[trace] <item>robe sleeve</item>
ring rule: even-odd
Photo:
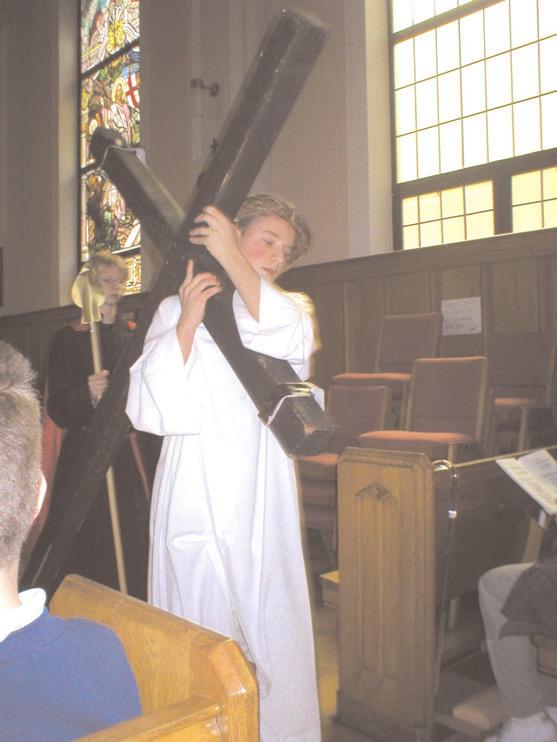
[[[235,316],[242,341],[246,348],[288,361],[303,381],[309,376],[311,355],[314,349],[314,331],[313,306],[309,297],[302,294],[287,293],[261,279],[260,308],[259,321],[255,320],[236,291],[233,302]]]
[[[174,296],[164,300],[158,308],[147,334],[143,353],[130,369],[130,384],[126,412],[135,428],[159,435],[183,435],[200,433],[201,400],[204,394],[195,341],[188,359],[185,364],[175,330],[180,313],[178,297]]]

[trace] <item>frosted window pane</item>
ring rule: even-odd
[[[441,200],[442,206],[442,215],[444,218],[458,216],[462,215],[464,212],[464,202],[463,187],[448,189],[442,192]]]
[[[488,182],[477,183],[464,186],[465,195],[466,213],[469,214],[494,208],[493,203],[492,184],[491,181]]]
[[[463,68],[461,72],[462,78],[462,99],[463,115],[465,116],[485,110],[485,78],[484,61]]]
[[[436,127],[418,132],[417,136],[418,146],[418,175],[420,178],[425,177],[439,173],[439,154],[438,131]]]
[[[464,156],[464,166],[467,167],[487,162],[486,118],[485,114],[479,114],[479,115],[464,119],[463,124]]]
[[[543,199],[557,199],[557,167],[552,167],[542,171]]]
[[[553,93],[548,95],[542,96],[541,101],[542,127],[542,143],[543,149],[547,149],[557,147],[557,93]]]
[[[432,17],[435,13],[434,4],[434,0],[419,0],[418,2],[414,2],[414,23],[418,23],[422,21]]]
[[[434,193],[424,194],[419,197],[419,213],[421,222],[441,219],[441,201],[439,192],[432,192]]]
[[[414,82],[414,52],[413,39],[409,39],[399,43],[394,46],[394,66],[395,88],[399,88]]]
[[[393,31],[396,32],[409,26],[412,25],[413,20],[412,5],[412,0],[395,0],[392,4],[393,8]]]
[[[510,53],[505,53],[486,60],[487,108],[492,108],[510,103],[511,101],[511,64]]]
[[[437,122],[437,82],[435,78],[421,83],[416,84],[416,99],[417,121],[417,128],[420,129],[435,125]]]
[[[435,0],[435,10],[436,14],[444,13],[451,9],[458,7],[458,0]]]
[[[416,179],[417,175],[416,144],[416,134],[408,134],[397,139],[397,162],[398,182],[403,182]]]
[[[514,154],[518,155],[533,151],[540,149],[540,124],[539,99],[534,99],[513,105],[514,133]]]
[[[420,247],[419,236],[419,228],[416,224],[415,226],[403,227],[402,234],[403,232],[403,249],[414,249]]]
[[[484,12],[485,30],[486,56],[491,56],[510,48],[510,31],[508,1],[486,8]]]
[[[493,212],[488,212],[484,213],[474,214],[466,216],[466,225],[467,239],[478,239],[491,236],[494,234],[493,221]]]
[[[463,241],[466,239],[465,234],[465,224],[463,215],[461,216],[443,220],[442,225],[443,243],[449,243]]]
[[[541,38],[557,33],[557,3],[553,0],[538,0],[539,26],[539,33]]]
[[[510,0],[511,28],[511,42],[513,48],[537,39],[537,23],[536,0]]]
[[[557,36],[541,41],[539,46],[540,56],[540,71],[541,93],[551,92],[557,90]]]
[[[461,59],[461,64],[464,65],[478,60],[484,57],[484,47],[483,14],[479,12],[463,18],[460,21]]]
[[[430,222],[420,225],[420,238],[421,246],[423,247],[442,244],[442,240],[441,221],[436,221],[434,222]]]
[[[461,117],[460,76],[458,70],[441,75],[438,79],[439,101],[439,118],[441,122],[455,119]]]
[[[456,121],[440,126],[441,171],[446,172],[462,168],[462,144],[461,121]]]
[[[542,210],[541,203],[512,207],[513,219],[513,231],[518,232],[542,229]]]
[[[438,74],[452,69],[456,69],[460,64],[459,57],[459,36],[458,23],[455,21],[437,29],[437,46]]]
[[[402,225],[409,225],[418,223],[419,219],[418,214],[418,197],[410,197],[402,199]]]
[[[410,86],[397,91],[395,95],[396,107],[396,134],[403,134],[416,130],[415,103],[414,86]]]
[[[557,227],[557,200],[552,200],[544,202],[543,207],[543,212],[544,228]]]
[[[513,154],[512,108],[508,106],[503,108],[499,108],[492,111],[488,111],[487,117],[488,129],[488,145],[489,161],[510,158]]]
[[[535,96],[539,94],[538,44],[531,44],[531,45],[512,51],[512,76],[513,100],[516,101]]]
[[[512,177],[512,205],[518,205],[541,200],[541,180],[540,171],[531,171],[533,172],[519,174]]]
[[[430,31],[415,37],[415,67],[416,81],[436,75],[436,50],[435,31]]]

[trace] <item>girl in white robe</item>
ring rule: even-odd
[[[217,279],[207,272],[193,276],[191,261],[179,294],[165,299],[157,310],[146,339],[144,353],[132,367],[127,412],[135,428],[165,436],[154,484],[151,517],[149,600],[156,605],[235,639],[256,666],[260,695],[260,725],[262,742],[320,742],[320,733],[311,614],[302,545],[294,466],[270,431],[259,420],[255,406],[202,323],[206,301],[221,289]],[[273,279],[310,245],[307,228],[290,205],[271,195],[249,197],[237,216],[238,229],[216,208],[208,206],[196,220],[199,225],[189,234],[192,242],[205,245],[227,272],[235,286],[233,309],[242,341],[247,348],[289,361],[302,380],[307,377],[314,340],[308,299],[285,293],[273,286]]]

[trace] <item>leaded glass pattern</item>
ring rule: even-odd
[[[403,249],[410,249],[494,236],[493,190],[491,181],[485,181],[423,194],[402,199],[402,217]]]
[[[81,174],[80,188],[81,220],[80,263],[85,262],[96,250],[107,249],[123,255],[130,269],[130,278],[125,288],[125,293],[141,292],[141,231],[139,223],[115,187],[95,166],[89,152],[90,140],[96,128],[101,126],[116,130],[131,147],[139,143],[140,131],[140,62],[139,39],[139,0],[81,0],[80,158]]]
[[[139,39],[139,0],[81,0],[81,71],[84,73],[116,53],[126,46]]]
[[[534,230],[552,227],[557,227],[557,167],[546,168],[516,175],[512,177],[512,209],[513,231],[517,232]]]
[[[91,163],[89,152],[90,139],[97,126],[107,127],[118,131],[129,145],[138,144],[140,131],[139,86],[140,82],[139,67],[139,48],[135,48],[122,54],[83,79],[82,84],[81,107],[81,166],[83,167]]]
[[[417,24],[424,21],[470,2],[472,0],[393,0],[392,5],[392,15],[393,31],[396,32]]]
[[[504,0],[394,44],[395,131],[397,158],[397,182],[401,183],[557,147],[557,128],[554,124],[557,113],[557,3],[553,0]],[[424,14],[426,6],[430,8],[429,16],[449,9],[450,4],[416,0],[412,3],[393,2],[394,17],[404,11],[408,21],[411,5],[415,24],[417,8]]]

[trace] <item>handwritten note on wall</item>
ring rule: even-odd
[[[443,336],[480,334],[482,330],[481,305],[481,296],[457,299],[441,300],[441,307],[443,322],[442,332]]]

